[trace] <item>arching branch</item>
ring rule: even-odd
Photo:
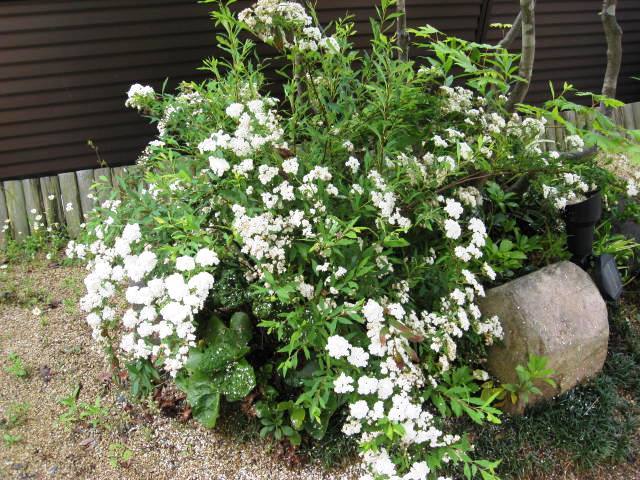
[[[519,10],[518,14],[514,20],[510,29],[501,41],[497,45],[497,47],[508,49],[518,37],[521,31],[522,17],[522,12]]]
[[[506,107],[508,111],[513,111],[516,105],[523,102],[529,89],[533,72],[535,58],[536,42],[535,19],[535,5],[534,0],[520,0],[521,14],[522,48],[518,74],[524,81],[519,82],[514,86],[508,99]]]
[[[400,60],[407,61],[409,57],[409,38],[407,30],[407,22],[406,5],[405,0],[397,0],[396,7],[399,15],[396,21],[396,28],[397,44],[399,48],[399,52],[398,55]]]

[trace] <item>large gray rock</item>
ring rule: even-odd
[[[480,306],[484,315],[499,315],[504,333],[503,341],[490,349],[488,356],[488,370],[503,383],[516,383],[517,379],[515,369],[517,365],[526,365],[530,354],[548,357],[548,368],[555,370],[556,389],[546,384],[539,386],[543,392],[542,397],[532,397],[531,402],[553,397],[570,389],[580,382],[595,375],[602,369],[607,352],[609,332],[608,317],[606,305],[597,288],[588,274],[571,262],[560,262],[488,291]],[[507,406],[511,412],[516,413],[524,411],[522,402],[515,406]]]

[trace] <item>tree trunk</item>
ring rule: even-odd
[[[518,74],[524,81],[519,82],[514,86],[506,106],[508,111],[514,111],[516,104],[523,102],[529,89],[533,72],[533,68],[535,59],[536,39],[535,24],[535,5],[534,0],[520,0],[521,11],[522,35],[522,48]]]
[[[600,13],[607,44],[607,64],[602,87],[602,94],[610,98],[615,98],[616,94],[622,59],[622,30],[617,21],[616,14],[617,0],[603,0],[603,5]],[[598,147],[595,145],[588,149],[578,152],[569,152],[562,155],[563,159],[577,161],[593,156],[598,152]],[[601,103],[600,108],[601,112],[607,116],[611,116],[612,110]]]
[[[409,57],[409,40],[407,30],[407,20],[405,0],[398,0],[396,5],[397,11],[401,15],[397,18],[396,25],[397,44],[399,48],[398,57],[400,60],[407,61]]]
[[[621,67],[622,57],[622,30],[617,21],[616,14],[617,0],[604,0],[601,13],[601,19],[607,43],[607,65],[604,77],[602,89],[602,94],[611,98],[615,98],[617,89],[617,85]],[[607,115],[611,114],[610,110],[600,106]]]

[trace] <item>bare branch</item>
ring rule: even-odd
[[[520,0],[521,11],[522,35],[522,48],[518,74],[524,81],[519,82],[514,86],[512,90],[506,106],[508,111],[513,111],[517,104],[523,102],[529,89],[533,72],[533,68],[535,59],[536,39],[535,24],[535,5],[534,0]]]
[[[510,29],[501,41],[497,45],[497,47],[508,49],[518,37],[521,31],[522,17],[522,12],[520,11],[514,20],[512,25]]]
[[[617,85],[621,67],[622,59],[622,30],[617,21],[616,12],[617,0],[603,0],[602,10],[600,14],[603,27],[607,43],[607,65],[602,88],[602,94],[611,98],[615,98],[617,89]],[[610,109],[606,109],[601,106],[607,115],[611,114]]]
[[[399,60],[407,61],[409,57],[409,41],[407,29],[407,24],[406,5],[405,0],[398,0],[396,5],[397,11],[400,15],[397,19],[396,24],[397,44],[399,48]]]

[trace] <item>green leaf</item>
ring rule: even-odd
[[[306,410],[303,408],[297,407],[292,410],[290,415],[291,419],[291,423],[294,429],[299,430],[303,429],[304,422],[306,415]]]
[[[245,397],[255,388],[256,380],[253,367],[243,358],[232,367],[230,367],[220,381],[220,390],[225,396],[228,401],[239,401]]]
[[[244,312],[235,312],[231,317],[229,322],[230,326],[230,329],[234,331],[238,334],[238,338],[240,342],[247,343],[251,340],[253,334],[252,329],[252,324],[250,319],[248,315]]]
[[[207,395],[200,400],[195,408],[192,405],[192,412],[194,417],[207,428],[211,428],[215,427],[219,414],[220,394],[216,393],[212,393]]]
[[[211,374],[225,369],[229,363],[241,359],[250,350],[246,346],[246,342],[242,341],[239,335],[236,331],[224,328],[213,340],[213,342],[203,348],[192,349],[185,365],[186,369],[191,373],[202,372],[200,373]]]

